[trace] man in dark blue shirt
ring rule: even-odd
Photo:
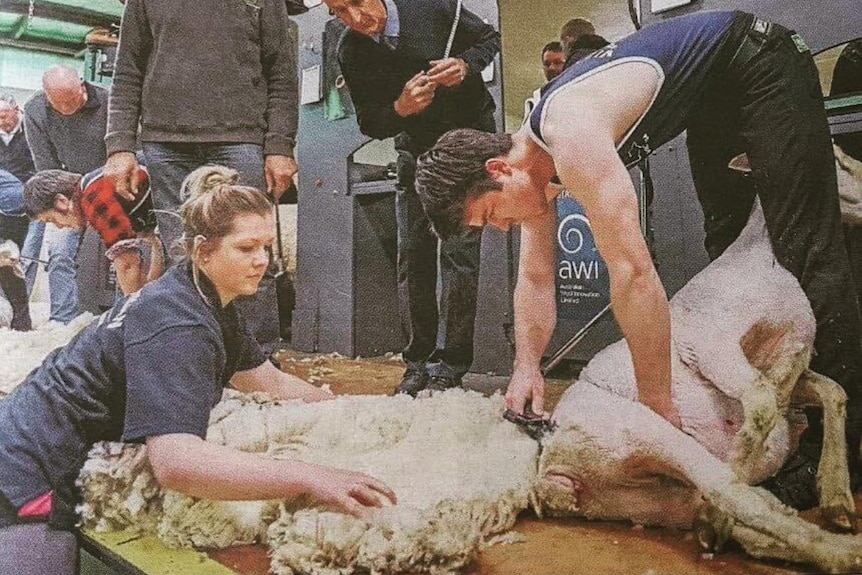
[[[433,235],[414,188],[415,159],[450,128],[469,127],[493,133],[496,129],[494,115],[495,104],[481,77],[482,70],[490,64],[500,48],[500,34],[468,10],[461,10],[451,49],[452,58],[446,54],[447,42],[456,17],[456,0],[324,0],[331,11],[348,26],[339,46],[339,62],[355,107],[361,132],[373,138],[383,139],[394,136],[398,153],[396,211],[398,234],[398,292],[404,321],[410,324],[410,340],[402,355],[408,367],[396,392],[414,395],[424,389],[439,390],[457,386],[473,360],[473,338],[479,268],[481,231],[469,230],[441,243],[440,258],[442,289],[439,310],[436,295],[438,272],[438,239]]]

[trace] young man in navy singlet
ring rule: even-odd
[[[538,366],[554,329],[555,210],[548,208],[557,190],[547,185],[555,174],[585,208],[599,248],[609,268],[612,308],[632,353],[640,401],[679,427],[679,418],[670,394],[670,323],[667,297],[641,234],[635,190],[626,168],[646,150],[658,148],[685,130],[695,186],[705,214],[706,248],[711,258],[717,257],[737,236],[747,221],[756,195],[760,198],[777,261],[798,278],[811,303],[818,324],[812,368],[837,381],[848,394],[847,440],[852,475],[857,474],[862,417],[862,361],[859,313],[843,238],[831,144],[816,67],[802,38],[787,29],[741,12],[701,12],[652,25],[575,63],[544,88],[542,97],[521,129],[511,137],[460,130],[447,133],[419,162],[417,189],[437,233],[445,236],[462,226],[521,226],[520,266],[515,298],[516,360],[507,395],[508,407],[521,413],[530,402],[535,413],[543,412],[544,381]],[[775,490],[782,499],[800,508],[816,504],[814,472],[820,444],[815,419],[796,460],[789,463]],[[727,169],[731,159],[746,152],[752,168],[751,177],[742,182]]]

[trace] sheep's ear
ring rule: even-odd
[[[25,274],[23,268],[20,263],[21,262],[19,262],[12,266],[14,274],[21,279],[25,279]]]

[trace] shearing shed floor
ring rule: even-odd
[[[737,547],[713,556],[702,552],[691,533],[676,530],[634,527],[628,524],[579,520],[538,520],[532,513],[524,512],[513,530],[523,536],[521,542],[497,545],[486,550],[464,573],[470,575],[664,575],[784,575],[816,572],[777,562],[767,563],[750,559]],[[389,394],[394,388],[404,370],[398,358],[347,359],[334,355],[309,355],[286,351],[279,356],[283,369],[318,384],[328,384],[335,394]],[[263,547],[250,546],[209,553],[210,557],[239,573],[250,575],[264,575],[268,573],[269,560]],[[465,379],[465,386],[489,393],[497,389],[505,389],[508,378],[470,374]],[[570,380],[553,379],[548,381],[548,409],[553,408]],[[803,514],[816,522],[816,512]],[[857,496],[857,506],[862,506],[862,496]]]

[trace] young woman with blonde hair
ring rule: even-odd
[[[278,398],[320,401],[332,396],[272,366],[246,329],[242,316],[234,309],[235,298],[254,294],[268,263],[268,249],[274,239],[271,202],[257,189],[236,185],[236,171],[208,165],[193,172],[183,185],[187,197],[181,209],[188,260],[171,268],[163,277],[121,300],[64,347],[51,353],[6,400],[0,401],[0,573],[35,574],[74,574],[78,551],[72,529],[76,499],[74,481],[93,441],[107,440],[145,443],[152,470],[161,486],[193,496],[227,500],[293,499],[357,515],[396,497],[388,487],[372,477],[358,473],[245,453],[204,441],[210,411],[228,384],[242,391],[264,391]]]

